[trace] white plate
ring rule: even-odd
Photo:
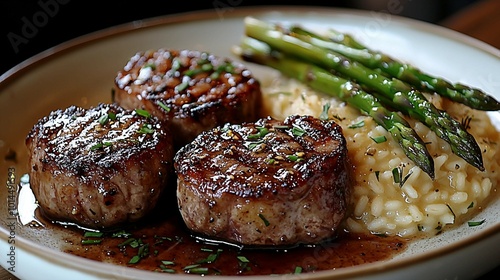
[[[500,97],[500,51],[488,45],[446,29],[425,23],[390,15],[338,9],[293,7],[274,9],[267,7],[191,13],[135,22],[81,37],[53,48],[17,66],[0,77],[0,117],[2,124],[0,131],[0,147],[2,156],[6,155],[9,149],[17,152],[17,162],[2,160],[0,171],[2,182],[7,182],[8,176],[13,175],[16,181],[27,171],[24,138],[36,120],[52,110],[73,105],[88,106],[101,101],[109,102],[110,92],[115,74],[136,50],[151,49],[162,47],[207,50],[218,55],[236,58],[231,54],[230,47],[238,44],[243,32],[243,17],[249,15],[266,20],[300,23],[312,28],[325,29],[330,27],[351,33],[370,46],[412,63],[423,70],[456,82],[460,82],[481,88],[498,98]],[[486,219],[486,223],[479,227],[470,228],[464,225],[429,239],[416,242],[405,252],[392,260],[353,267],[300,275],[301,279],[466,279],[474,278],[500,264],[500,201],[497,196],[475,219]],[[1,189],[0,198],[1,227],[0,232],[0,265],[6,268],[15,265],[15,275],[22,279],[38,279],[42,273],[48,279],[163,279],[166,275],[88,260],[58,251],[59,235],[42,230],[37,234],[16,223],[11,230],[6,187]],[[265,77],[266,70],[252,65],[256,77]],[[167,275],[172,278],[183,279],[200,276],[177,275]],[[498,125],[500,118],[496,112],[490,115]],[[294,278],[299,276],[287,275],[282,278]],[[8,254],[14,251],[15,257],[11,258]],[[8,244],[9,240],[15,240],[15,244]]]

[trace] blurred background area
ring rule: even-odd
[[[229,10],[239,7],[269,5],[284,5],[282,1],[211,0],[198,3],[191,1],[160,1],[144,0],[131,2],[111,0],[103,1],[85,0],[0,0],[0,9],[2,15],[0,19],[0,29],[1,47],[3,58],[0,63],[0,75],[21,62],[56,45],[82,35],[117,25],[143,19],[165,15],[201,10],[224,8]],[[340,0],[320,1],[308,0],[294,5],[323,6],[384,12],[436,24],[477,2],[486,0]]]
[[[389,11],[389,7],[396,6],[404,7],[399,14],[401,16],[412,18],[432,23],[437,23],[454,14],[466,7],[478,1],[479,0],[400,0],[353,0],[351,1],[343,1],[350,7],[358,9],[378,11]]]

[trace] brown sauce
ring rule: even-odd
[[[65,228],[76,233],[73,238],[66,240],[65,252],[93,260],[152,271],[162,271],[170,273],[196,273],[212,275],[258,275],[287,274],[294,273],[298,268],[302,273],[347,267],[389,259],[406,248],[407,241],[401,238],[370,235],[361,235],[343,232],[334,240],[313,246],[302,246],[286,249],[274,249],[242,248],[227,244],[207,241],[194,237],[185,227],[176,214],[170,218],[162,221],[145,223],[123,230],[131,236],[112,237],[113,233],[107,233],[102,237],[84,237],[84,230],[69,226]],[[102,240],[99,244],[82,245],[82,240]],[[184,269],[192,265],[197,265],[194,270]],[[138,262],[130,263],[134,258]],[[55,223],[54,227],[62,227]],[[141,257],[133,257],[141,254]]]
[[[336,239],[313,246],[301,246],[285,249],[242,248],[234,245],[204,240],[191,234],[184,224],[177,210],[170,206],[170,209],[158,209],[144,221],[121,229],[104,233],[99,237],[85,237],[86,230],[73,225],[66,225],[48,220],[36,209],[33,215],[36,221],[28,224],[35,230],[39,228],[67,233],[61,241],[61,250],[67,253],[93,260],[150,271],[181,274],[188,273],[210,275],[265,275],[303,273],[347,267],[390,259],[407,248],[408,240],[404,238],[357,234],[341,231]],[[95,240],[96,244],[82,244],[88,240]],[[18,208],[27,207],[20,199]],[[43,227],[34,227],[35,223]],[[119,233],[123,233],[118,236],[113,236]],[[196,268],[190,270],[189,266]]]

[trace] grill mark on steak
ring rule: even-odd
[[[179,50],[159,49],[136,53],[117,74],[115,78],[115,87],[114,102],[128,109],[142,108],[147,110],[160,119],[167,122],[176,136],[174,140],[176,150],[194,139],[197,135],[203,131],[228,122],[235,123],[254,121],[258,118],[261,104],[261,91],[259,82],[253,77],[251,72],[243,65],[227,58],[219,57],[209,53],[191,50]]]
[[[254,123],[227,124],[202,133],[191,143],[180,149],[175,156],[174,165],[178,180],[177,193],[178,202],[182,217],[190,230],[200,235],[237,244],[256,246],[287,246],[301,244],[317,243],[335,236],[337,228],[346,215],[351,186],[346,141],[343,136],[341,127],[333,121],[322,121],[310,116],[291,116],[282,121],[269,118],[263,118]]]
[[[172,135],[155,117],[139,114],[133,111],[126,110],[114,104],[101,104],[89,109],[74,106],[61,110],[56,110],[39,120],[30,131],[26,139],[26,144],[30,152],[30,181],[33,192],[44,214],[54,220],[75,223],[83,227],[98,229],[106,229],[139,220],[152,210],[173,174],[173,156]]]

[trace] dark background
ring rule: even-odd
[[[192,1],[160,1],[144,0],[131,2],[111,0],[105,1],[77,0],[0,0],[0,32],[2,56],[0,60],[0,75],[24,60],[56,45],[76,37],[112,26],[143,19],[165,15],[200,10],[205,10],[225,8],[229,9],[246,6],[267,5],[283,5],[283,1],[210,0],[199,3]],[[320,6],[329,3],[328,7],[353,8],[381,12],[389,10],[389,5],[394,4],[400,5],[405,8],[398,15],[433,23],[437,23],[448,16],[471,4],[475,0],[334,0],[326,1],[307,0],[296,5]]]

